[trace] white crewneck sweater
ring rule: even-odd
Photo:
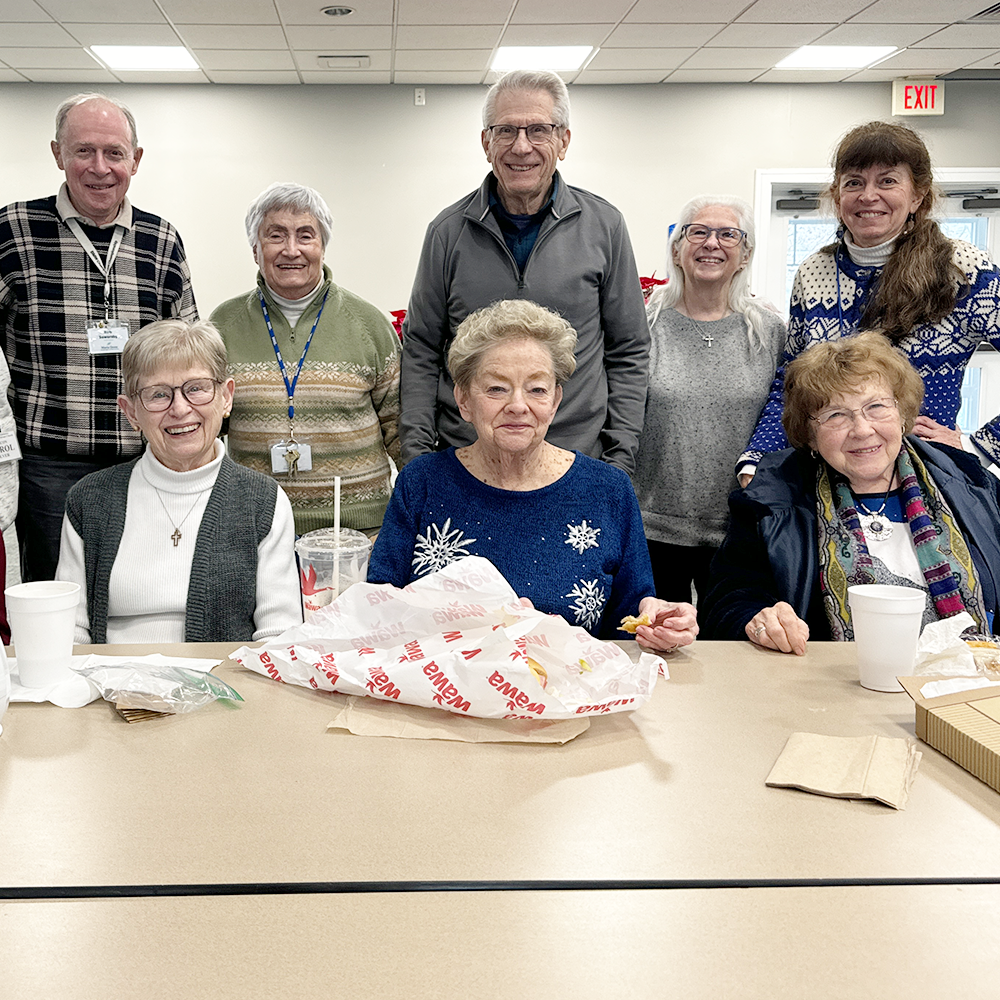
[[[162,465],[147,447],[130,476],[125,526],[108,584],[107,643],[156,643],[183,642],[188,585],[198,531],[225,452],[221,441],[216,441],[213,461],[190,472],[176,472]],[[258,547],[254,641],[273,636],[302,621],[298,576],[294,556],[294,523],[290,502],[279,486],[272,529]],[[64,515],[57,579],[78,582],[82,588],[74,642],[90,643],[83,541]],[[181,535],[175,547],[171,538],[176,526]]]

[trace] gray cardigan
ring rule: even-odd
[[[503,299],[528,299],[559,313],[577,330],[576,372],[564,387],[564,396],[546,439],[551,443],[601,458],[631,472],[643,423],[649,346],[649,335],[635,262],[622,214],[604,199],[559,180],[553,203],[521,274],[489,206],[489,175],[479,189],[440,213],[428,227],[404,325],[400,425],[403,461],[447,445],[465,446],[475,440],[475,431],[458,414],[444,360],[456,328],[470,312]]]
[[[224,456],[198,530],[189,581],[185,622],[185,642],[251,641],[255,628],[257,548],[272,528],[278,487],[273,479],[245,468]],[[105,468],[83,478],[68,492],[66,513],[84,545],[91,642],[106,643],[108,590],[110,576],[125,525],[129,480],[139,457],[126,463]]]

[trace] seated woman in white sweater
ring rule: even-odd
[[[117,402],[131,425],[145,436],[147,448],[137,459],[86,476],[69,491],[56,579],[78,582],[82,590],[76,630],[76,642],[113,643],[203,641],[252,641],[272,636],[303,620],[293,546],[294,526],[289,500],[271,478],[236,465],[226,454],[218,432],[232,405],[234,382],[227,374],[225,346],[212,324],[164,320],[148,325],[128,340],[122,356],[124,391]]]

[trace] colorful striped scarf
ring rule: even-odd
[[[948,618],[966,609],[984,628],[987,620],[982,592],[968,546],[948,505],[919,457],[907,449],[905,440],[895,465],[901,481],[902,504],[913,539],[918,562],[939,618]],[[847,599],[847,588],[852,585],[877,583],[874,567],[848,481],[821,461],[817,474],[817,522],[820,586],[826,613],[834,640],[853,640],[853,631]]]

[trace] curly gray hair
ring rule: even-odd
[[[247,211],[245,220],[246,234],[251,247],[256,250],[259,246],[260,231],[268,213],[282,209],[289,209],[302,213],[308,213],[314,217],[319,228],[322,243],[324,250],[332,237],[333,220],[327,204],[320,194],[312,188],[292,182],[275,182],[268,187],[252,202]]]

